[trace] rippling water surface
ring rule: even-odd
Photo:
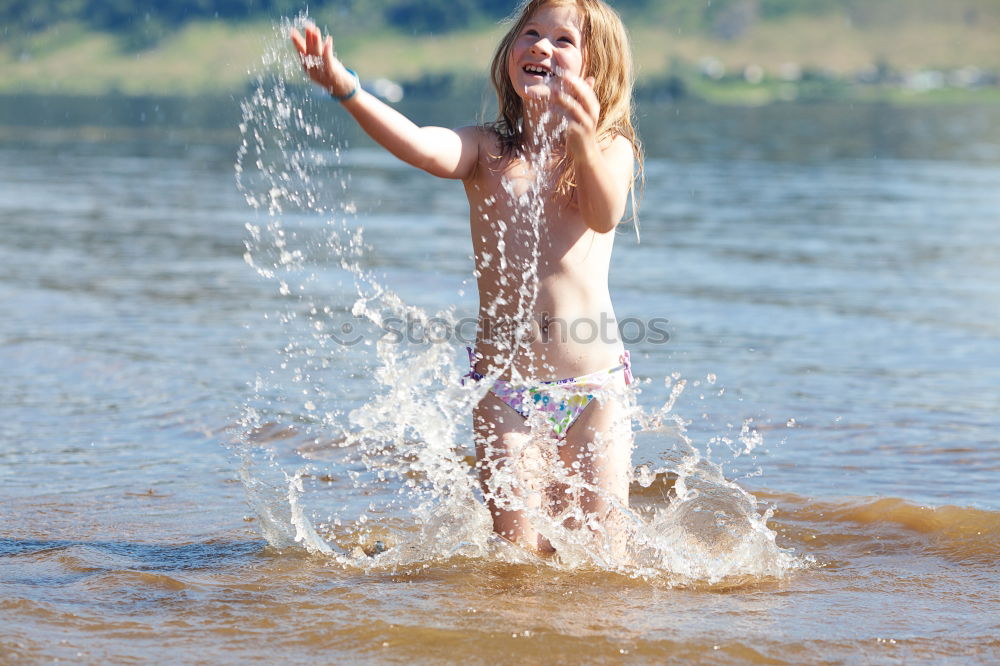
[[[348,354],[309,334],[302,303],[327,305],[347,321],[360,289],[330,241],[354,224],[365,229],[359,264],[380,285],[427,312],[474,313],[465,200],[459,186],[415,173],[353,139],[344,147],[345,125],[332,118],[317,121],[333,144],[318,146],[310,177],[337,216],[316,212],[323,201],[285,212],[284,225],[308,253],[291,283],[311,300],[296,300],[246,264],[245,253],[266,267],[277,248],[266,237],[256,242],[245,225],[267,226],[273,216],[251,209],[233,181],[238,114],[218,132],[166,121],[158,127],[44,126],[9,117],[0,137],[0,499],[0,654],[3,662],[283,659],[469,661],[618,661],[993,663],[1000,657],[1000,443],[1000,187],[1000,111],[994,108],[911,109],[784,106],[763,110],[647,106],[642,129],[650,147],[640,244],[628,228],[617,239],[611,284],[619,318],[668,318],[670,342],[632,344],[643,408],[653,413],[680,390],[663,426],[639,434],[632,502],[640,514],[690,506],[670,524],[686,528],[674,546],[700,568],[693,573],[558,565],[476,546],[475,507],[441,532],[470,538],[447,553],[425,543],[396,476],[381,482],[343,447],[338,422],[372,396],[375,349],[362,345]],[[711,576],[739,553],[729,518],[744,497],[713,475],[747,489],[779,548],[796,563],[779,571]],[[318,540],[346,554],[346,561],[308,552],[309,539],[294,542],[290,501],[297,499]],[[714,466],[687,481],[701,489],[700,503],[676,503],[675,470],[696,458]],[[297,381],[289,364],[313,368],[323,383]],[[458,368],[463,346],[454,340],[441,356]],[[330,404],[342,411],[328,423],[311,415]],[[394,444],[410,452],[422,443],[403,439]],[[461,473],[466,448],[451,461]]]

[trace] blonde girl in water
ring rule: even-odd
[[[632,66],[627,34],[619,16],[601,0],[530,0],[523,5],[497,49],[490,69],[500,108],[495,123],[452,129],[417,125],[361,88],[358,77],[334,56],[332,38],[311,25],[290,34],[308,76],[335,97],[373,139],[400,159],[435,176],[462,181],[468,198],[479,296],[479,326],[468,379],[490,387],[472,413],[479,475],[496,534],[537,553],[553,553],[553,541],[541,534],[575,534],[621,553],[623,511],[627,508],[632,441],[626,387],[632,381],[629,357],[620,340],[608,287],[608,274],[616,227],[623,218],[641,160],[640,144],[632,124]],[[524,335],[524,321],[532,322],[532,335]],[[562,532],[544,528],[561,524]]]

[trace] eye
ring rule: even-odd
[[[539,36],[539,34],[536,30],[532,29],[527,29],[524,34],[528,36],[532,36],[535,37]]]
[[[575,43],[572,38],[567,36],[562,36],[564,37],[560,37],[558,41],[568,43],[566,44],[574,45]]]

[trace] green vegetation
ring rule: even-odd
[[[496,20],[511,10],[512,3],[504,0],[314,0],[308,3],[298,0],[0,0],[0,19],[19,30],[40,31],[65,22],[81,23],[94,30],[114,33],[122,38],[124,45],[136,48],[147,48],[191,22],[215,19],[231,22],[295,15],[308,5],[313,12],[345,14],[364,18],[368,28],[381,24],[403,30],[437,33],[466,28],[485,19]]]
[[[624,0],[612,1],[630,25],[643,93],[653,97],[692,95],[719,102],[762,103],[776,99],[866,98],[948,100],[973,98],[995,100],[1000,62],[1000,0]],[[279,18],[297,15],[307,4],[301,0],[0,0],[0,90],[97,94],[114,90],[128,94],[189,94],[240,91],[259,64],[266,45],[282,42],[272,29]],[[442,90],[483,74],[501,30],[496,21],[515,9],[513,0],[310,0],[309,11],[316,22],[333,29],[339,54],[370,78],[385,77]]]

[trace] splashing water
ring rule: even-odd
[[[463,382],[459,350],[449,344],[384,335],[389,319],[430,327],[434,321],[455,327],[458,318],[454,306],[432,313],[407,303],[367,267],[368,248],[351,193],[350,172],[341,165],[343,143],[318,118],[329,116],[329,99],[315,105],[296,58],[284,41],[291,23],[278,26],[264,56],[254,92],[242,103],[241,143],[235,167],[237,184],[254,214],[247,227],[245,260],[262,278],[274,284],[278,305],[250,330],[273,330],[285,344],[253,382],[243,412],[237,451],[241,461],[240,476],[265,539],[277,550],[300,549],[352,568],[416,568],[455,557],[538,563],[542,560],[494,536],[474,470],[469,415],[491,382]],[[624,554],[592,545],[558,519],[532,512],[558,554],[544,563],[556,567],[598,566],[632,575],[661,577],[678,584],[780,576],[803,562],[777,545],[755,498],[724,477],[720,467],[699,451],[685,432],[686,424],[672,409],[686,382],[673,376],[669,401],[653,413],[644,413],[628,395],[640,449],[663,451],[659,457],[642,461],[634,470],[631,506],[621,507],[627,544]],[[504,188],[521,220],[493,220],[500,253],[480,260],[501,262],[500,269],[526,275],[525,280],[499,292],[524,316],[535,306],[541,202],[551,138],[542,141],[532,158],[534,178],[525,191]],[[757,432],[747,422],[736,443],[719,437],[734,453],[749,452],[760,443]],[[503,265],[507,241],[527,249],[518,266]],[[490,481],[497,493],[518,480],[497,473]],[[505,358],[530,351],[516,337]],[[490,368],[493,379],[510,366]],[[558,479],[572,489],[573,478]]]

